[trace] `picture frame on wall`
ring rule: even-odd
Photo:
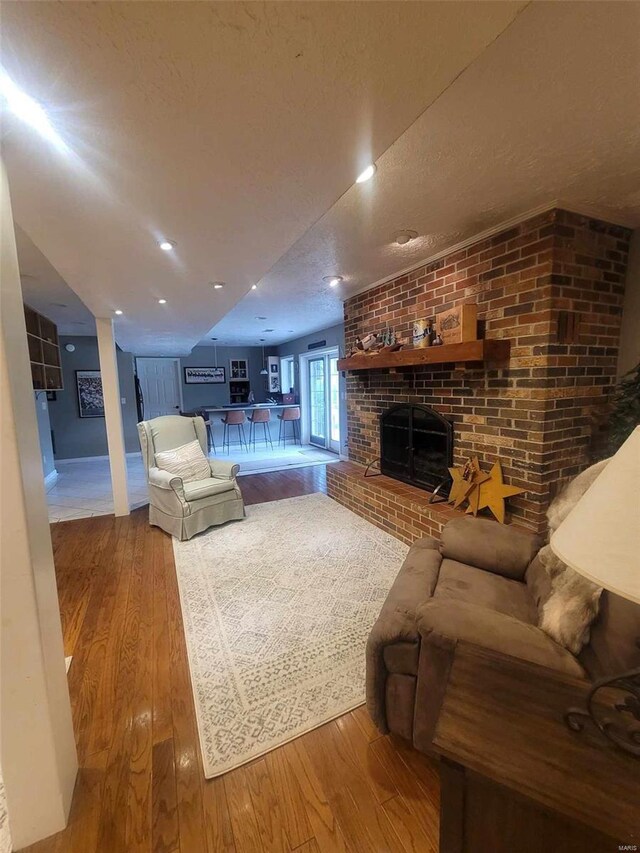
[[[184,367],[184,380],[185,384],[224,384],[226,381],[226,372],[224,367]]]
[[[79,418],[89,418],[104,417],[104,403],[101,373],[99,370],[75,370],[78,401]]]

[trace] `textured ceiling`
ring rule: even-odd
[[[635,227],[640,221],[640,3],[533,3],[517,19],[377,161],[378,171],[370,183],[352,186],[326,214],[279,261],[260,284],[260,289],[250,294],[208,333],[225,342],[254,343],[259,336],[275,344],[291,338],[290,328],[301,336],[341,320],[343,297],[390,276],[480,232],[539,207],[556,203]],[[399,229],[415,229],[420,237],[401,248],[392,238]],[[334,272],[345,277],[342,286],[331,290],[321,278]],[[274,328],[274,333],[261,334],[263,328]]]
[[[177,354],[188,351],[212,324],[221,319],[342,196],[366,162],[378,158],[405,130],[512,21],[524,3],[106,3],[7,3],[3,5],[2,62],[16,82],[45,104],[68,148],[60,152],[10,115],[3,122],[3,153],[9,174],[15,219],[96,316],[110,316],[116,307],[126,312],[117,322],[117,339],[122,348],[140,353]],[[164,236],[178,242],[174,253],[160,253],[155,241]],[[209,284],[214,280],[227,281],[225,290],[214,292]],[[310,278],[305,270],[298,296]]]

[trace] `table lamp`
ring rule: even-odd
[[[575,571],[606,590],[640,605],[640,427],[638,425],[551,537],[550,546],[558,558]],[[640,757],[640,667],[626,672],[604,678],[594,683],[587,697],[587,710],[570,709],[565,716],[568,725],[575,731],[582,730],[586,718],[594,722],[603,734],[627,752]],[[595,701],[597,696],[616,697],[603,717],[601,704]]]

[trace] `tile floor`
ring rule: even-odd
[[[58,479],[47,491],[50,523],[113,513],[113,503],[108,459],[68,462],[57,460],[56,465]],[[217,454],[216,458],[237,461],[241,466],[240,476],[334,462],[339,460],[338,455],[310,446],[290,445],[284,448],[264,449],[258,445],[255,451],[247,451],[231,448],[231,454]],[[146,476],[140,455],[127,456],[129,497],[132,509],[148,503]]]

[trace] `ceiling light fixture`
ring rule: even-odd
[[[119,316],[123,314],[123,311],[119,309],[116,309],[114,312],[115,314]]]
[[[399,245],[405,245],[418,236],[417,231],[408,230],[398,231],[395,237],[395,242]]]
[[[323,277],[323,281],[328,283],[330,287],[335,287],[343,281],[343,276],[331,275],[333,276],[327,276]]]
[[[253,284],[251,287],[251,290],[256,290],[257,288],[257,284]]]
[[[213,282],[212,285],[214,289],[219,290],[224,288],[224,282]]]
[[[177,244],[175,242],[170,240],[165,239],[158,242],[159,248],[166,252],[173,250]]]
[[[262,348],[262,356],[263,366],[260,372],[260,375],[267,376],[269,372],[266,366],[265,357],[265,349],[263,345]],[[260,339],[261,342],[264,342],[265,339]]]
[[[265,320],[268,318],[265,316],[257,316],[256,319],[259,320]]]
[[[159,298],[161,299],[158,299],[158,303],[162,305],[166,304],[167,302],[167,300],[163,298]]]
[[[377,169],[376,165],[372,163],[368,166],[360,173],[356,179],[356,183],[362,183],[366,182],[372,178],[375,173]]]
[[[0,74],[0,91],[6,102],[9,109],[20,119],[31,126],[44,137],[57,144],[63,144],[61,139],[55,130],[42,106],[35,100],[21,90],[3,69]]]

